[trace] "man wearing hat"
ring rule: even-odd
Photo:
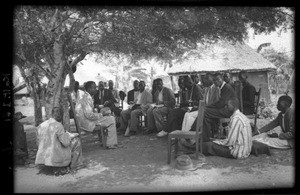
[[[295,121],[294,114],[294,109],[290,107],[292,103],[292,99],[289,95],[284,95],[278,98],[277,108],[280,112],[276,118],[268,124],[261,128],[256,130],[253,134],[253,140],[263,143],[271,147],[281,149],[294,148]],[[279,126],[281,127],[279,132],[275,132],[273,129]]]

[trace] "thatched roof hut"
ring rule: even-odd
[[[257,89],[262,87],[262,93],[261,97],[266,99],[270,103],[270,95],[268,81],[268,72],[276,70],[276,67],[269,61],[246,44],[238,42],[234,44],[224,41],[220,41],[210,45],[199,45],[197,49],[189,52],[186,56],[181,59],[174,62],[172,67],[168,71],[169,76],[176,76],[196,73],[200,74],[204,74],[208,72],[230,72],[232,77],[233,81],[237,80],[237,74],[242,70],[248,72],[248,81],[254,85]]]

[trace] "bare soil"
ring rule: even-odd
[[[69,174],[62,176],[57,176],[37,175],[38,169],[34,163],[37,147],[35,143],[35,135],[36,127],[34,127],[33,106],[15,106],[16,111],[20,111],[29,117],[20,120],[24,125],[27,136],[27,140],[29,152],[29,158],[25,166],[15,167],[14,183],[15,181],[14,189],[16,193],[39,192],[125,192],[190,191],[242,190],[288,188],[294,187],[295,181],[295,158],[294,149],[284,150],[271,149],[271,156],[261,155],[257,157],[252,155],[244,160],[229,159],[213,156],[207,156],[201,160],[195,160],[191,154],[195,170],[182,171],[175,168],[174,156],[170,165],[167,164],[167,137],[161,138],[157,138],[155,134],[126,137],[122,135],[118,135],[118,141],[121,146],[119,149],[108,150],[101,147],[97,137],[91,134],[84,137],[82,141],[84,157],[88,163],[87,167],[80,170],[74,174]],[[258,125],[259,127],[270,121],[263,119],[258,119]],[[72,130],[75,130],[74,121],[71,120]]]

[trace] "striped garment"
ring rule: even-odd
[[[232,116],[230,118],[229,129],[228,136],[228,140],[226,144],[229,148],[233,157],[237,158],[238,159],[242,159],[246,158],[250,155],[252,144],[252,132],[249,119],[242,113],[238,110],[236,110]]]

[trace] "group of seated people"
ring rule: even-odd
[[[127,93],[127,102],[129,105],[128,109],[122,109],[115,103],[119,103],[116,99],[118,92],[112,92],[113,86],[113,81],[109,82],[109,89],[105,89],[103,82],[99,81],[98,90],[95,81],[89,81],[84,84],[84,91],[80,92],[80,98],[75,98],[75,114],[79,120],[79,125],[82,132],[93,132],[103,126],[107,129],[107,148],[118,148],[117,131],[122,133],[125,136],[129,136],[138,132],[139,119],[138,116],[145,116],[147,122],[144,133],[154,133],[159,137],[164,137],[174,130],[191,131],[196,131],[196,121],[198,110],[199,100],[204,100],[205,104],[204,111],[202,140],[203,138],[203,153],[207,155],[215,155],[233,158],[245,158],[249,156],[251,152],[252,145],[255,141],[276,148],[293,148],[294,144],[294,109],[291,108],[292,100],[288,95],[281,96],[278,100],[277,108],[280,112],[277,118],[265,126],[259,129],[251,127],[250,122],[246,115],[254,112],[254,101],[255,87],[248,82],[246,73],[242,72],[238,76],[243,86],[243,106],[244,114],[240,110],[240,104],[230,79],[227,79],[228,75],[219,73],[214,74],[208,73],[201,77],[201,85],[198,76],[181,76],[178,80],[178,85],[180,89],[178,93],[179,105],[176,101],[175,94],[171,89],[164,86],[161,78],[155,79],[151,91],[144,90],[146,85],[144,81],[135,80],[133,84],[134,88]],[[73,166],[82,162],[81,157],[81,148],[77,138],[78,134],[74,134],[66,132],[61,124],[61,109],[57,107],[53,109],[52,118],[42,123],[38,128],[38,151],[35,163],[56,166],[69,164]],[[218,139],[219,118],[230,118],[229,129],[225,139]],[[189,140],[185,139],[180,142],[183,147],[194,147],[196,140]],[[56,139],[57,144],[46,148],[47,136]],[[270,134],[268,132],[278,126],[282,127],[280,132]],[[115,116],[119,116],[121,125],[117,128]],[[47,154],[52,152],[57,154],[55,158]]]

